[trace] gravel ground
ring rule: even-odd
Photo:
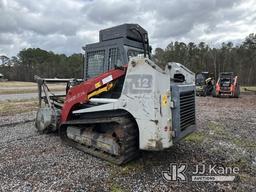
[[[33,120],[35,112],[21,114],[8,117],[0,117],[0,190],[3,191],[255,191],[256,183],[256,95],[244,95],[238,99],[202,97],[197,97],[197,122],[198,128],[197,132],[191,135],[170,149],[160,152],[142,152],[141,157],[123,166],[117,166],[93,157],[63,144],[56,134],[42,135],[38,134],[35,129]],[[189,180],[185,182],[168,182],[163,180],[162,175],[162,171],[168,171],[170,163],[186,163],[188,166],[187,175],[188,179],[197,164],[238,167],[239,171],[234,182],[193,182]]]

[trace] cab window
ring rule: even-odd
[[[119,48],[110,48],[109,50],[109,54],[108,63],[109,69],[111,69],[115,67],[115,66],[119,67],[123,65],[122,60],[121,62],[121,57]]]
[[[103,50],[98,50],[100,51],[96,51],[88,52],[87,55],[87,77],[91,78],[92,77],[96,76],[103,72],[104,72],[104,63],[105,51]]]

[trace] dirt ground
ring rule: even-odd
[[[56,134],[42,135],[38,134],[35,129],[33,120],[35,116],[35,111],[12,115],[0,116],[0,191],[255,191],[256,185],[256,95],[242,95],[240,99],[223,98],[201,97],[196,97],[197,117],[197,122],[198,130],[175,146],[167,150],[159,152],[148,152],[142,151],[140,158],[129,163],[123,166],[117,166],[93,157],[63,144]],[[183,182],[174,181],[168,182],[163,179],[162,175],[162,171],[168,171],[170,163],[185,163],[188,167],[186,174],[190,178],[197,164],[214,165],[226,167],[239,167],[239,172],[235,176],[235,180],[231,182],[193,182],[190,180]]]

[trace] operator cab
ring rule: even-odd
[[[196,85],[199,86],[204,85],[205,81],[205,80],[209,78],[209,72],[199,72],[201,73],[197,73],[196,76]]]
[[[84,71],[84,79],[86,80],[90,78],[95,77],[102,73],[118,67],[122,67],[124,64],[128,64],[130,58],[141,54],[145,57],[150,57],[150,52],[151,52],[149,44],[147,31],[137,24],[123,24],[115,27],[104,29],[99,32],[99,42],[97,43],[89,44],[82,48],[85,50]]]
[[[234,76],[233,72],[223,72],[221,73],[220,74],[220,83],[221,87],[230,87],[234,80],[233,77],[234,79],[233,75]]]

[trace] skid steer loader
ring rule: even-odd
[[[208,73],[210,72],[199,72],[201,73],[196,73],[195,83],[196,85],[196,95],[199,96],[208,96],[212,95],[212,93],[214,85],[214,78]]]
[[[196,129],[195,109],[195,74],[182,65],[177,63],[168,63],[164,71],[150,59],[150,48],[147,33],[143,28],[136,24],[124,24],[122,25],[102,30],[99,32],[99,42],[85,46],[84,79],[48,79],[36,77],[39,90],[39,103],[40,107],[37,113],[36,122],[36,128],[41,133],[46,133],[57,131],[64,142],[76,148],[100,158],[107,160],[116,164],[123,164],[133,159],[138,156],[140,150],[162,150],[170,147],[181,139],[191,133]],[[59,83],[67,82],[67,89],[66,94],[58,95],[52,94],[47,85],[50,83]]]
[[[216,97],[227,96],[237,98],[239,98],[240,94],[240,87],[238,81],[238,76],[235,76],[233,72],[220,72],[218,80],[214,88],[213,92],[213,96]]]

